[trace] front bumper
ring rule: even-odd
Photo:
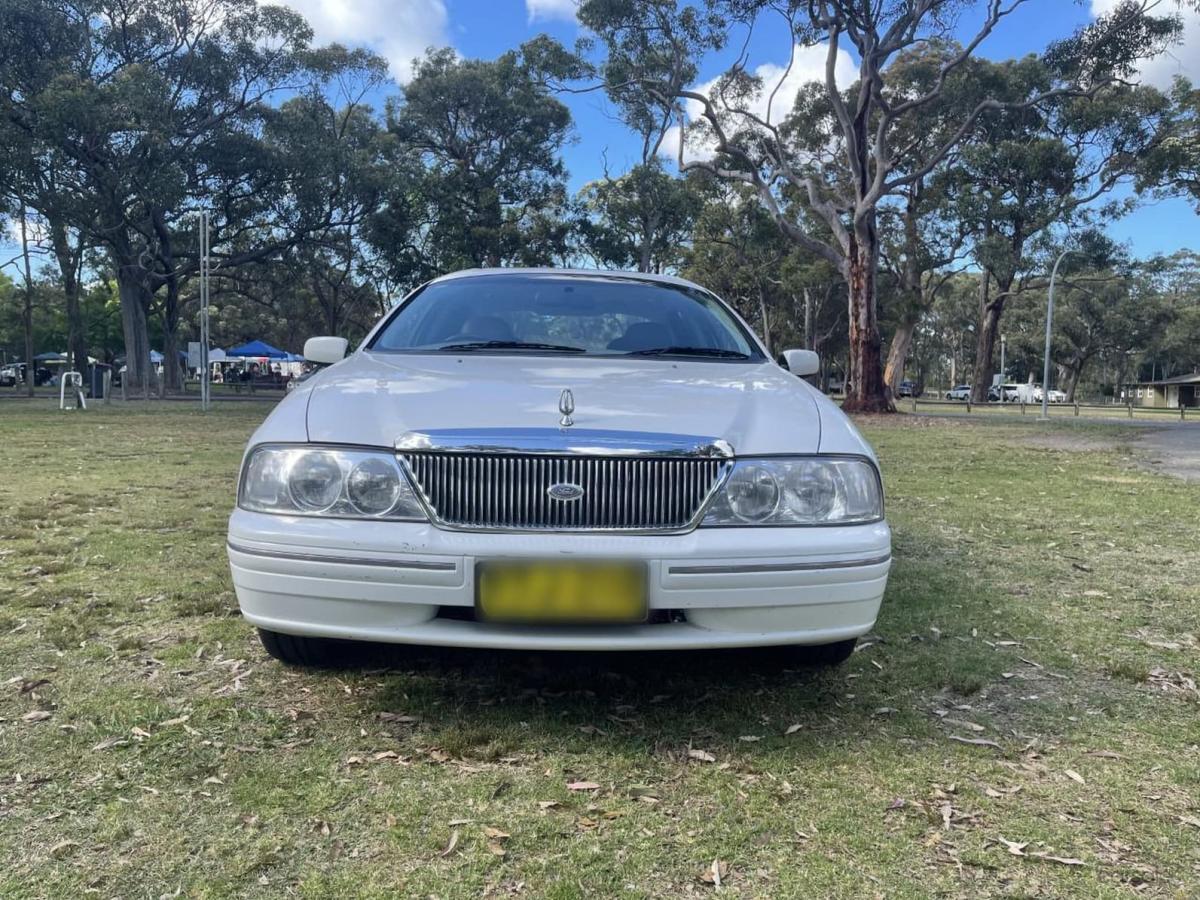
[[[234,584],[243,616],[259,627],[284,633],[374,641],[448,646],[556,650],[655,650],[829,643],[862,635],[871,629],[877,616],[890,568],[890,532],[886,523],[832,528],[699,529],[684,535],[554,534],[491,534],[445,531],[428,524],[303,518],[253,513],[238,509],[230,518],[228,548]],[[504,558],[546,559],[572,556],[589,559],[635,559],[647,562],[652,625],[592,627],[503,626],[473,621],[475,561]]]

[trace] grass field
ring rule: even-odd
[[[1051,423],[1054,450],[1035,423],[934,420],[905,416],[862,424],[882,456],[897,563],[877,631],[842,669],[822,674],[785,669],[767,653],[606,658],[439,652],[397,659],[392,668],[334,672],[290,671],[267,657],[237,611],[222,546],[241,448],[265,408],[233,403],[205,417],[181,404],[60,414],[39,404],[0,403],[0,896],[11,897],[305,896],[573,897],[1196,896],[1200,891],[1200,648],[1200,487],[1135,468],[1126,449],[1078,449],[1096,431]]]

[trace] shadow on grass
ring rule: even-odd
[[[395,730],[405,741],[437,745],[456,757],[487,760],[539,746],[560,746],[573,750],[603,747],[609,752],[655,752],[663,747],[700,746],[757,753],[774,747],[830,749],[876,740],[924,739],[935,733],[939,720],[931,710],[978,704],[985,722],[992,690],[1009,690],[1000,674],[1016,660],[970,634],[985,611],[1016,619],[1024,629],[1039,627],[1034,613],[1016,610],[1016,598],[984,589],[942,561],[929,560],[898,567],[877,629],[844,666],[811,668],[801,647],[673,652],[572,653],[474,650],[366,645],[370,655],[358,657],[356,667],[311,675],[318,679],[350,679],[361,720],[412,722]]]

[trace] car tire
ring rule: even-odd
[[[288,665],[317,668],[338,668],[363,664],[371,661],[378,654],[372,652],[375,648],[371,645],[354,641],[286,634],[259,628],[258,633],[262,644],[270,656]]]
[[[857,639],[849,639],[833,643],[818,645],[808,645],[797,647],[802,661],[807,666],[819,668],[831,668],[841,665],[849,659],[853,652],[857,643]]]

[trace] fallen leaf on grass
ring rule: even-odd
[[[1075,771],[1069,768],[1064,770],[1064,773],[1070,778],[1080,784],[1086,784],[1086,782],[1082,775]]]
[[[510,835],[502,830],[491,826],[484,827],[484,835],[488,839],[486,845],[489,852],[496,856],[502,857],[506,855],[506,851],[503,842],[509,839]]]
[[[1085,861],[1075,858],[1067,858],[1040,852],[1031,854],[1030,856],[1047,861],[1053,862],[1069,866],[1082,866],[1086,865]]]
[[[416,717],[409,715],[383,711],[379,713],[378,717],[381,721],[402,724],[412,724],[418,721]]]
[[[716,763],[716,757],[711,753],[702,749],[690,748],[687,754],[689,759],[703,762],[712,763]]]
[[[567,784],[567,789],[571,791],[588,791],[599,790],[601,786],[597,783],[589,781],[575,781]]]
[[[124,746],[128,745],[130,741],[117,737],[111,737],[101,741],[91,748],[94,751],[101,751],[109,749],[113,747]]]
[[[26,722],[36,722],[48,720],[52,717],[52,713],[50,711],[42,710],[33,710],[23,715],[22,720]]]
[[[1011,841],[999,836],[999,841],[1004,845],[1009,853],[1015,856],[1025,856],[1024,848],[1028,846],[1028,842],[1017,842]]]
[[[948,735],[950,740],[974,746],[988,747],[1000,750],[1004,749],[996,742],[988,739],[980,738],[973,738],[957,735]]]
[[[1180,815],[1178,818],[1180,824],[1187,825],[1197,828],[1200,828],[1200,818],[1194,817],[1195,816]]]
[[[175,718],[169,719],[159,723],[159,727],[170,727],[183,724],[190,720],[190,715],[185,715]]]
[[[947,724],[966,729],[973,732],[980,733],[986,730],[984,726],[978,724],[967,720],[950,718],[946,718],[942,720]]]
[[[750,743],[762,741],[762,737],[759,735],[743,735],[739,737],[739,741]]]
[[[60,858],[64,856],[80,845],[78,843],[70,840],[64,840],[51,847],[49,851],[50,856],[56,858]]]
[[[722,860],[714,859],[711,865],[704,870],[699,876],[699,880],[704,883],[713,885],[716,889],[720,890],[723,880],[728,876],[728,864]]]
[[[30,693],[40,687],[46,686],[51,684],[50,680],[42,678],[30,681],[21,681],[19,689],[19,693],[24,694]]]
[[[787,728],[784,732],[784,736],[789,736],[796,733],[803,727],[802,724],[793,724]]]
[[[906,801],[902,798],[896,798],[886,807],[886,811],[893,811],[903,809],[906,805]]]
[[[538,807],[543,810],[547,810],[555,808],[559,806],[559,801],[553,800],[547,800],[545,801],[538,801]]]
[[[459,832],[457,829],[452,831],[446,847],[441,852],[439,856],[446,857],[453,853],[457,846],[459,841]]]

